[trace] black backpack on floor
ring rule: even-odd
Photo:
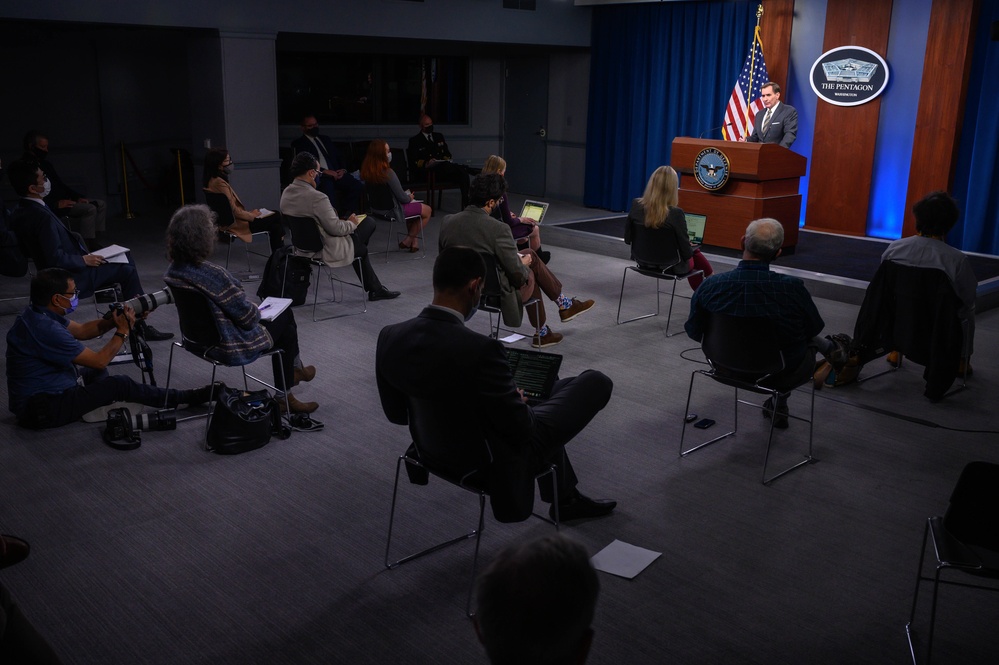
[[[285,246],[273,251],[266,264],[263,276],[256,294],[262,299],[269,296],[291,298],[293,305],[301,305],[306,302],[312,270],[309,259],[305,257],[294,256],[292,246]]]

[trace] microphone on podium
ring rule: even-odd
[[[716,131],[725,128],[735,127],[732,123],[724,123],[723,125],[706,130],[699,135],[698,138],[704,138],[705,134],[712,133]]]

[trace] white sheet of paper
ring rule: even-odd
[[[661,556],[661,553],[631,545],[615,539],[614,541],[592,557],[591,561],[595,569],[629,579],[633,579],[654,561]]]
[[[259,208],[259,214],[258,218],[265,218],[271,216],[275,212],[265,208]]]
[[[500,341],[509,344],[525,339],[526,336],[514,333],[503,338],[500,338]]]
[[[127,257],[125,255],[129,250],[126,248],[116,244],[91,252],[94,254],[102,257],[109,263],[128,263]]]
[[[282,313],[292,303],[292,299],[288,298],[272,297],[267,297],[262,301],[258,307],[260,314],[261,320],[272,320]]]

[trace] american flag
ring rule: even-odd
[[[726,140],[739,140],[748,137],[752,130],[753,120],[758,112],[764,108],[760,98],[762,85],[769,81],[764,57],[759,25],[755,29],[753,43],[727,106],[724,120],[723,135]],[[747,110],[747,100],[751,101]]]

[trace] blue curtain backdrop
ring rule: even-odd
[[[662,3],[595,7],[592,18],[591,63],[584,204],[614,210],[627,210],[633,197],[641,196],[650,173],[659,166],[669,163],[672,139],[681,136],[721,138],[720,129],[727,103],[750,46],[756,21],[755,12],[759,0],[734,2]]]
[[[988,40],[991,22],[999,20],[999,0],[983,0],[981,5],[963,126],[959,160],[952,193],[963,209],[962,222],[948,236],[948,242],[965,251],[999,254],[999,96],[996,92],[996,83],[999,79],[999,42]]]

